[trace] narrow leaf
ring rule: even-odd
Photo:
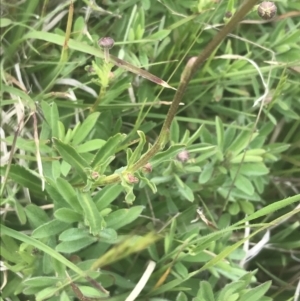
[[[65,230],[65,229],[69,227],[69,224],[57,220],[54,220],[42,225],[33,231],[32,236],[34,238],[43,238],[58,234]]]
[[[77,240],[81,238],[89,236],[87,229],[77,228],[71,228],[66,230],[59,235],[59,240],[62,241],[68,241]]]
[[[75,240],[70,241],[66,242],[66,241],[60,243],[55,247],[56,251],[64,253],[73,253],[78,251],[90,245],[96,241],[97,241],[97,238],[88,236],[90,237],[86,237]]]
[[[71,209],[67,208],[61,208],[57,210],[56,210],[54,214],[55,218],[60,221],[62,221],[68,223],[72,223],[77,222],[83,220],[83,216],[80,214],[76,212]]]
[[[216,124],[217,140],[217,144],[220,150],[223,150],[224,148],[224,129],[222,121],[217,115],[216,117]]]
[[[228,152],[232,154],[232,158],[233,157],[237,155],[246,148],[249,143],[256,137],[258,136],[258,133],[253,133],[253,135],[251,131],[244,131],[240,133],[228,148],[227,151]]]
[[[128,209],[120,209],[113,212],[106,217],[106,219],[107,227],[112,228],[116,230],[132,222],[137,219],[140,215],[144,208],[144,206],[135,206]]]
[[[112,203],[120,194],[123,190],[123,187],[119,184],[113,184],[115,185],[107,186],[100,191],[93,197],[93,201],[94,201],[99,211],[100,211],[108,207],[108,205]]]
[[[88,116],[80,126],[77,131],[75,137],[74,135],[72,143],[75,145],[77,145],[81,143],[88,135],[95,126],[96,123],[100,114],[99,112],[94,112]]]
[[[68,260],[63,256],[54,250],[50,247],[39,241],[29,236],[22,233],[9,228],[4,225],[1,225],[1,234],[4,235],[14,238],[27,244],[31,245],[44,252],[53,258],[57,260],[75,272],[82,276],[85,276],[85,273],[79,268],[74,264]]]
[[[48,222],[49,220],[49,218],[45,211],[39,207],[33,204],[30,204],[25,207],[25,212],[29,221],[29,222],[32,226],[32,228],[37,228],[42,225]]]
[[[141,154],[143,150],[144,146],[146,143],[146,139],[145,134],[141,131],[137,131],[138,134],[140,138],[138,145],[135,149],[129,160],[127,164],[128,166],[128,168],[136,162],[141,156]]]
[[[105,144],[101,147],[94,157],[91,164],[93,168],[94,167],[95,167],[106,161],[110,156],[114,156],[117,148],[123,139],[126,136],[119,133],[114,136],[109,138]]]
[[[265,295],[271,285],[271,281],[268,281],[250,290],[240,297],[239,301],[247,301],[258,300]]]
[[[78,192],[78,197],[81,203],[81,205],[83,209],[85,217],[84,216],[85,222],[89,227],[90,229],[90,233],[92,233],[92,235],[98,235],[103,228],[105,224],[103,218],[100,214],[95,204],[88,193],[84,193]]]
[[[31,172],[27,169],[25,167],[18,165],[11,165],[10,167],[9,174],[9,178],[10,178],[15,182],[19,184],[23,187],[26,187],[38,194],[42,194],[41,184],[41,180]]]
[[[74,167],[83,180],[87,181],[87,171],[90,167],[88,163],[81,157],[73,147],[67,144],[66,144],[59,140],[53,137],[53,141],[56,148],[64,160],[68,163],[73,167]]]
[[[154,167],[158,166],[161,163],[165,161],[170,161],[171,158],[175,158],[178,153],[182,150],[185,149],[185,145],[175,145],[171,146],[165,151],[159,153],[153,157],[150,161],[151,165]]]
[[[62,178],[58,178],[56,181],[56,187],[58,191],[64,199],[76,212],[81,213],[82,213],[82,208],[78,200],[76,191],[75,190],[68,181]]]

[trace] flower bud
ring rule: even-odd
[[[128,182],[131,184],[134,184],[139,182],[139,179],[133,175],[129,173],[127,175]]]
[[[184,151],[179,152],[177,156],[177,159],[181,162],[183,163],[188,161],[190,156],[189,152],[186,150],[182,150]]]
[[[143,174],[144,173],[151,173],[152,171],[152,165],[149,163],[146,164],[146,165],[142,167]]]
[[[233,15],[231,11],[227,11],[225,14],[225,18],[229,18],[228,19],[232,17],[232,15]]]
[[[111,49],[114,45],[114,40],[110,37],[104,37],[100,39],[99,38],[98,45],[101,47],[107,49]]]
[[[97,180],[99,177],[99,173],[96,171],[92,171],[91,176],[91,177],[93,180]]]
[[[257,10],[258,14],[261,18],[265,20],[269,20],[273,18],[276,14],[277,10],[277,8],[274,2],[264,1],[259,5]]]

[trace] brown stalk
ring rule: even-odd
[[[257,0],[245,0],[243,5],[233,16],[226,26],[222,28],[200,54],[192,65],[192,66],[187,65],[185,69],[179,86],[174,97],[172,104],[170,107],[158,138],[151,149],[138,161],[134,165],[130,171],[137,170],[146,164],[161,148],[161,144],[165,141],[169,131],[172,122],[175,116],[180,103],[182,100],[185,92],[190,81],[194,75],[205,61],[214,51],[218,46],[226,37],[236,26],[252,8],[256,4]]]
[[[170,127],[190,81],[201,66],[205,62],[218,46],[227,36],[242,20],[257,2],[257,0],[245,0],[243,4],[237,12],[233,16],[229,22],[223,27],[203,50],[192,64],[187,64],[184,70],[180,83],[166,117],[158,138],[152,147],[132,166],[125,172],[130,172],[132,173],[138,170],[148,163],[153,156],[164,147],[164,145],[167,140]],[[120,176],[115,174],[114,174],[103,179],[101,183],[96,183],[99,185],[114,183],[120,181]]]

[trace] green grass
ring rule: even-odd
[[[33,1],[1,1],[1,259],[2,299],[15,301],[28,300],[132,301],[137,300],[268,301],[299,300],[300,212],[300,97],[300,3],[296,0],[276,2],[277,14],[270,22],[260,19],[251,1],[160,0],[84,1]],[[111,36],[116,41],[107,61],[97,41],[104,36]],[[250,6],[244,10],[245,16],[238,9],[243,2]],[[226,17],[237,12],[232,19]]]

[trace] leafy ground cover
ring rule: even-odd
[[[74,300],[89,301],[98,300],[125,301],[142,300],[161,301],[166,300],[237,301],[298,300],[300,292],[300,232],[299,228],[300,174],[300,4],[298,0],[262,3],[257,14],[257,1],[160,0],[50,1],[1,1],[1,287],[3,300]]]

